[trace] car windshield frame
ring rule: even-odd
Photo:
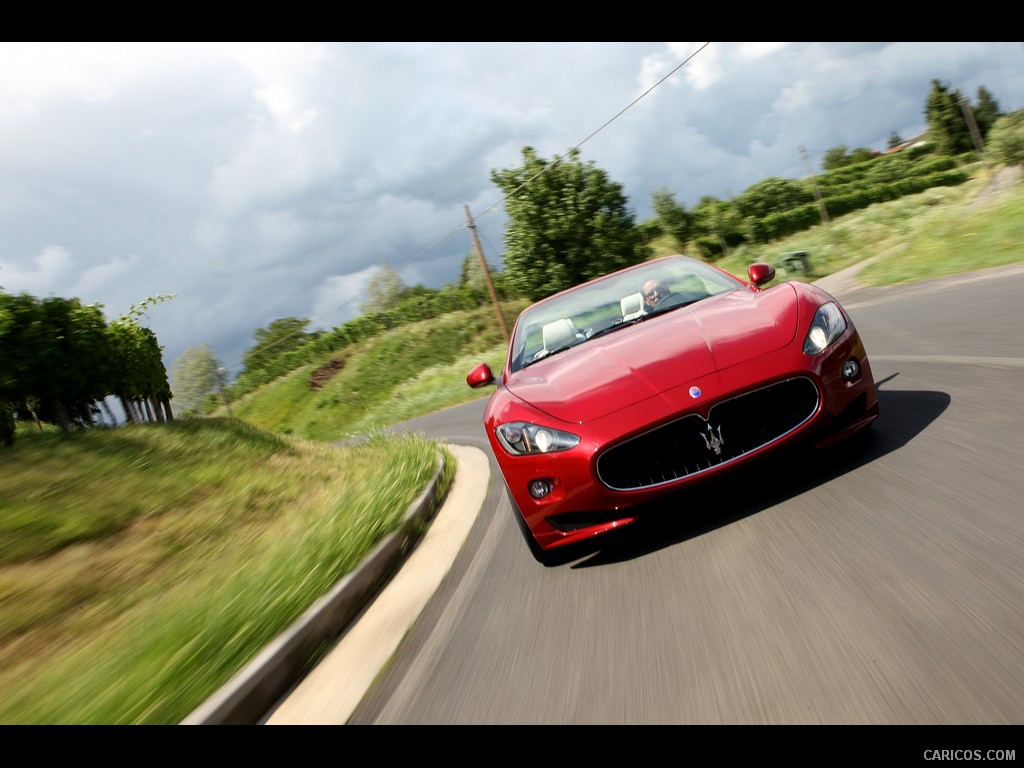
[[[510,344],[507,365],[511,374],[591,340],[644,321],[659,314],[695,304],[713,296],[744,288],[747,284],[735,276],[703,261],[684,256],[675,256],[658,259],[583,283],[535,303],[520,313]],[[640,300],[641,285],[654,278],[672,291],[653,311],[645,311]],[[552,330],[545,335],[545,326]]]

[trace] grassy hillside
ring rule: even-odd
[[[232,405],[233,416],[274,431],[316,440],[337,440],[421,415],[485,394],[471,390],[465,383],[466,372],[483,359],[500,369],[506,349],[492,306],[454,313],[432,320],[402,326],[361,343],[328,355],[252,393]],[[505,303],[503,310],[510,324],[524,305],[522,301]]]

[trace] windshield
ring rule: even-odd
[[[665,311],[670,311],[743,286],[741,281],[704,262],[683,256],[659,259],[582,284],[528,307],[519,317],[510,347],[511,373],[596,337],[625,328]],[[657,293],[657,303],[653,306],[644,300],[644,291],[654,300]]]

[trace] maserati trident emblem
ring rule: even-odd
[[[695,386],[691,386],[688,391],[691,397],[695,399],[699,398],[702,393],[699,387]]]
[[[709,422],[708,427],[708,434],[702,436],[708,450],[713,450],[716,455],[721,455],[721,450],[724,443],[721,434],[721,426],[719,426],[717,435],[716,436],[715,431]]]

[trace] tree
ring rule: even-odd
[[[252,373],[259,370],[284,353],[297,349],[309,341],[315,338],[315,334],[304,331],[311,321],[309,319],[292,317],[275,320],[265,327],[254,332],[255,344],[246,351],[243,357],[244,373]]]
[[[952,90],[946,85],[934,79],[926,103],[925,116],[928,126],[929,139],[934,142],[937,154],[950,155],[959,155],[973,150],[974,146],[969,127],[962,111],[961,102],[965,100],[959,90]]]
[[[67,433],[73,423],[87,426],[93,424],[93,404],[107,395],[109,391],[111,369],[110,360],[112,354],[106,322],[100,304],[82,305],[78,299],[48,297],[41,302],[51,343],[46,346],[46,358],[37,360],[43,371],[37,394],[43,395],[44,414],[48,420],[58,424]]]
[[[850,154],[851,165],[868,161],[873,159],[878,155],[868,148],[860,147],[851,151]]]
[[[903,140],[898,132],[891,132],[887,141],[887,149],[892,149],[903,143]]]
[[[822,167],[824,171],[830,171],[835,170],[849,164],[849,159],[847,153],[849,148],[845,145],[839,145],[839,146],[831,148],[824,153],[822,160]]]
[[[482,266],[479,258],[476,253],[471,251],[463,259],[460,266],[460,275],[457,285],[461,287],[479,287],[485,285],[485,279]]]
[[[33,377],[38,368],[33,364],[33,347],[42,334],[43,326],[38,300],[27,294],[12,295],[0,293],[0,392],[0,437],[6,446],[14,442],[14,414],[25,417],[29,400],[33,395],[35,381]]]
[[[845,145],[840,145],[826,151],[823,157],[822,164],[823,170],[829,171],[869,160],[875,158],[875,153],[867,148],[856,148],[852,151]],[[894,137],[898,140],[898,135],[890,134],[890,148],[895,145],[891,143]]]
[[[385,311],[398,305],[405,296],[407,289],[398,272],[390,266],[387,260],[382,260],[380,267],[368,284],[366,289],[367,299],[359,307],[360,311],[364,313]]]
[[[476,251],[471,251],[464,258],[461,264],[459,280],[456,287],[467,287],[486,290],[486,276],[479,256]],[[498,268],[488,262],[487,267],[488,273],[492,278],[499,272]]]
[[[197,347],[189,347],[172,363],[171,374],[175,404],[179,413],[191,411],[196,412],[202,410],[202,404],[206,395],[216,389],[220,381],[218,372],[221,366],[213,351],[206,342]]]
[[[673,238],[680,249],[685,249],[690,239],[693,225],[693,218],[683,205],[677,202],[673,193],[663,187],[652,193],[652,208],[659,218],[662,230]]]
[[[74,424],[87,425],[92,423],[94,402],[104,397],[109,391],[111,350],[100,305],[82,305],[79,300],[51,297],[41,300],[24,293],[17,296],[0,295],[5,320],[0,338],[3,355],[0,376],[0,400],[12,415],[58,425],[67,433]]]
[[[1024,108],[997,118],[989,133],[988,142],[988,152],[990,157],[997,162],[1007,165],[1019,165],[1024,164]]]
[[[171,418],[170,390],[162,360],[162,350],[153,331],[137,324],[149,304],[172,297],[147,298],[140,307],[132,307],[128,314],[107,325],[100,304],[84,305],[77,299],[51,297],[41,300],[27,294],[12,296],[0,292],[0,347],[3,351],[0,368],[0,442],[13,440],[13,418],[56,424],[64,431],[92,425],[107,395],[120,396],[128,419],[165,421]]]
[[[731,201],[742,217],[763,218],[774,213],[781,213],[815,201],[813,193],[805,182],[777,177],[769,177],[751,186]]]
[[[531,146],[523,147],[523,165],[517,168],[491,171],[490,179],[504,192],[506,209],[510,220],[504,235],[506,249],[503,258],[508,279],[514,289],[530,299],[535,300],[609,272],[645,260],[650,254],[620,185],[614,182],[591,162],[581,163],[578,149],[571,149],[565,156],[546,163]]]
[[[691,239],[696,241],[696,245],[702,255],[710,261],[729,254],[730,245],[737,245],[746,239],[743,230],[743,220],[737,207],[730,201],[722,201],[710,195],[701,196],[697,204],[691,211],[693,222]]]
[[[151,329],[139,325],[129,316],[123,316],[109,325],[114,369],[112,393],[120,399],[127,421],[134,423],[171,421],[173,417],[170,405],[171,391],[162,359],[162,349]]]
[[[10,446],[14,443],[15,435],[14,406],[10,401],[7,389],[9,385],[9,374],[6,369],[6,361],[0,363],[0,445]],[[0,285],[0,349],[3,349],[6,356],[5,336],[11,322],[10,312],[7,307],[7,296]]]
[[[983,140],[986,139],[995,122],[1002,114],[998,103],[992,95],[984,86],[980,86],[977,91],[977,101],[973,109],[975,120]]]
[[[491,292],[492,288],[499,301],[504,295],[499,287],[504,274],[492,264],[486,264],[487,273],[476,250],[469,252],[462,261],[458,283],[451,289],[451,295],[454,299],[457,307],[464,309],[477,306],[491,301]]]
[[[139,321],[153,305],[175,297],[159,294],[143,300],[138,306],[132,305],[127,313],[108,325],[108,332],[112,340],[112,361],[114,372],[110,391],[120,398],[127,420],[137,422],[162,422],[174,419],[170,403],[172,394],[162,356],[163,349],[152,330],[141,325]]]

